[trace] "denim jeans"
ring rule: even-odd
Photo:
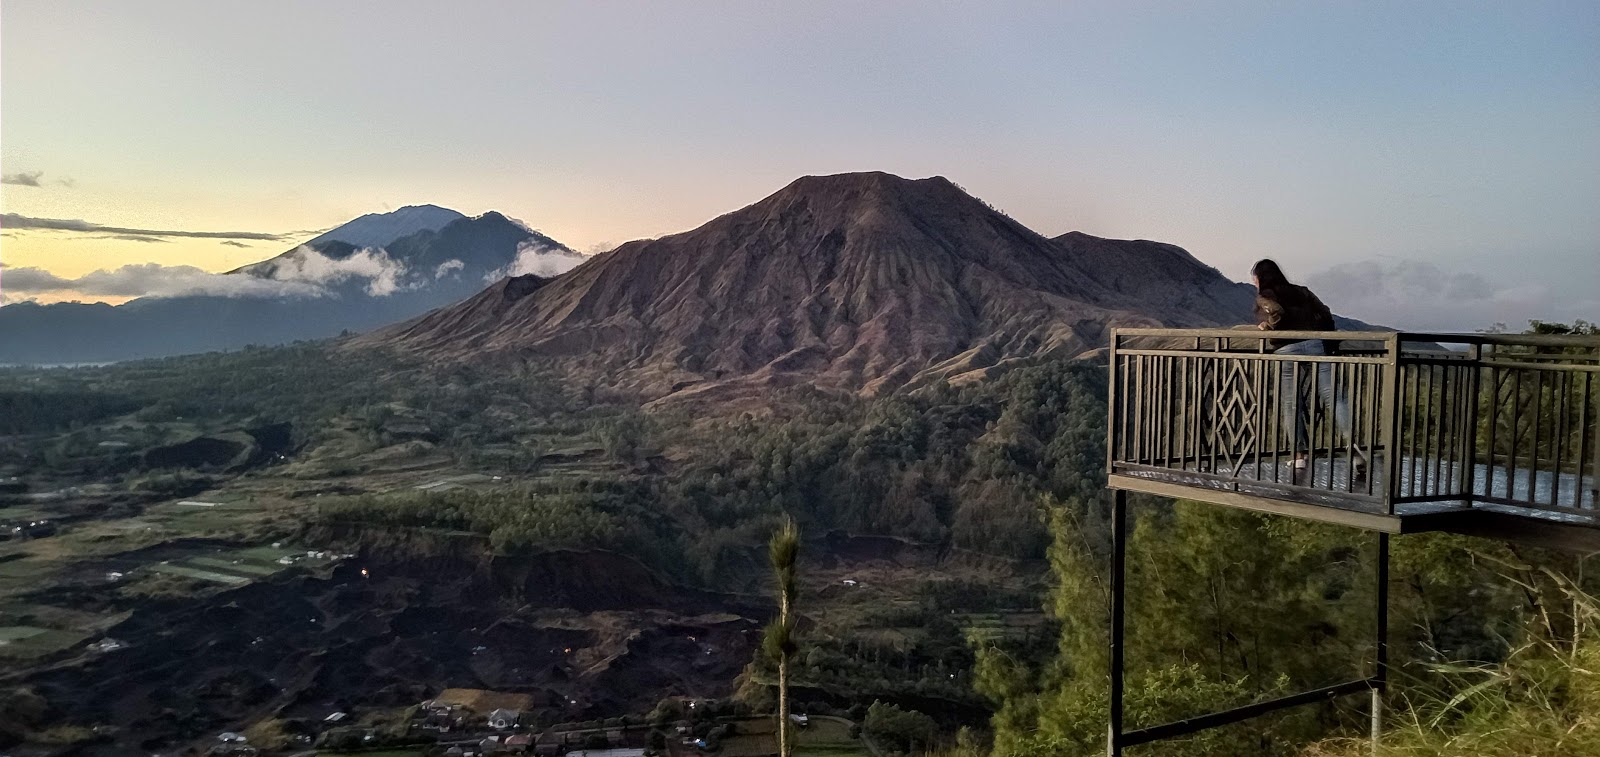
[[[1281,363],[1280,394],[1280,419],[1285,433],[1290,435],[1297,453],[1309,449],[1310,442],[1306,419],[1312,408],[1301,408],[1301,396],[1310,389],[1312,372],[1307,364],[1285,361]],[[1350,439],[1352,431],[1351,412],[1347,396],[1348,388],[1343,386],[1337,396],[1333,383],[1333,363],[1318,362],[1315,371],[1317,400],[1322,408],[1332,408],[1336,439]],[[1322,356],[1326,354],[1321,340],[1306,340],[1276,349],[1275,354],[1310,356]],[[1296,368],[1298,364],[1299,383],[1296,387]]]

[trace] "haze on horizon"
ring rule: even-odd
[[[140,263],[223,271],[274,255],[320,230],[368,213],[428,202],[474,214],[497,209],[578,250],[684,230],[761,198],[801,175],[877,169],[912,177],[944,175],[1045,235],[1069,231],[1176,243],[1238,280],[1257,257],[1272,256],[1344,314],[1410,329],[1472,330],[1495,324],[1600,317],[1600,8],[1584,2],[1478,5],[1411,3],[1378,9],[1290,7],[1284,4],[1092,3],[695,5],[693,9],[641,3],[379,3],[7,2],[0,14],[1,266],[42,269],[64,279]],[[60,291],[43,298],[126,299]],[[3,291],[8,302],[39,295]]]

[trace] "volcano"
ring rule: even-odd
[[[360,338],[353,345],[389,347],[453,360],[497,352],[549,357],[598,386],[645,398],[710,391],[744,393],[798,383],[871,394],[930,380],[972,378],[1019,360],[1042,355],[1076,356],[1103,346],[1113,326],[1209,326],[1239,324],[1249,318],[1249,287],[1229,281],[1179,248],[1152,242],[1127,242],[1074,234],[1051,240],[1021,225],[942,177],[912,180],[877,172],[805,177],[754,204],[684,233],[627,243],[556,278],[522,277],[504,280],[472,298]]]
[[[215,289],[177,295],[142,297],[117,306],[100,303],[17,303],[0,309],[0,364],[110,362],[333,337],[346,330],[363,331],[410,318],[480,292],[485,284],[513,272],[566,270],[584,260],[583,256],[514,220],[493,211],[471,218],[444,208],[422,206],[364,216],[272,258],[231,271],[204,283]]]

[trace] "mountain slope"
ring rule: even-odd
[[[1092,264],[1101,248],[1049,240],[990,208],[941,177],[912,181],[881,172],[803,178],[755,204],[678,235],[626,244],[548,282],[529,282],[511,299],[503,287],[355,341],[354,346],[387,346],[453,357],[491,351],[521,351],[553,357],[601,385],[650,398],[684,390],[732,392],[797,382],[872,392],[932,378],[950,377],[1043,353],[1074,355],[1103,345],[1111,325],[1219,325],[1240,322],[1223,303],[1193,312],[1140,289],[1125,291]],[[1184,274],[1226,280],[1204,267]],[[1226,287],[1208,279],[1201,283],[1222,291]]]
[[[514,269],[542,266],[563,270],[583,260],[579,254],[495,212],[473,218],[461,217],[436,230],[423,230],[389,242],[384,250],[361,249],[336,239],[302,247],[227,275],[252,276],[299,285],[297,292],[311,288],[317,295],[262,297],[199,295],[137,299],[121,305],[62,303],[47,305],[20,303],[0,308],[0,363],[58,363],[103,362],[200,352],[335,336],[345,331],[363,331],[410,318],[481,291],[487,281],[498,279]]]
[[[1097,237],[1079,232],[1071,232],[1052,239],[1079,269],[1122,296],[1140,304],[1141,309],[1160,307],[1170,311],[1170,317],[1205,320],[1221,324],[1243,323],[1252,320],[1255,291],[1251,285],[1229,280],[1214,268],[1204,264],[1182,248],[1169,244],[1144,240],[1116,240]]]

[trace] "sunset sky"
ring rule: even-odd
[[[82,2],[6,0],[0,11],[0,266],[42,268],[65,279],[136,263],[226,270],[276,254],[324,229],[365,213],[430,202],[471,214],[498,209],[579,250],[683,230],[768,195],[799,175],[861,170],[946,176],[1039,232],[1156,239],[1180,245],[1238,280],[1257,257],[1272,256],[1348,315],[1409,328],[1471,330],[1499,322],[1600,317],[1600,3],[807,2],[757,3]],[[40,298],[124,299],[61,291]]]

